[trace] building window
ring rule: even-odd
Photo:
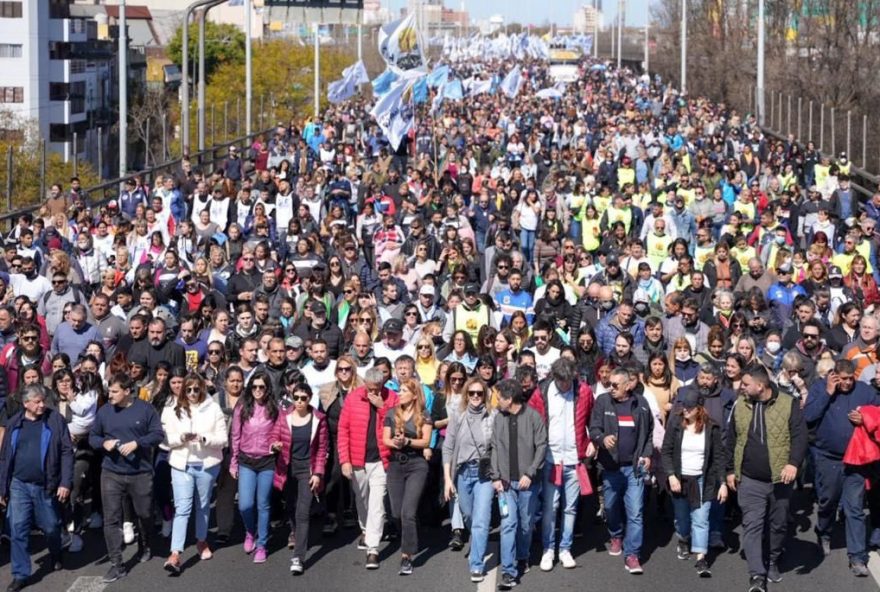
[[[24,87],[0,87],[0,103],[24,103]]]
[[[86,69],[86,60],[69,60],[70,68],[70,74],[80,74],[85,73]]]
[[[12,44],[0,43],[0,58],[21,58],[22,54],[23,46],[20,44]]]
[[[85,112],[85,99],[80,97],[71,97],[70,102],[70,110],[71,114],[79,114]]]
[[[70,92],[70,87],[68,83],[49,82],[49,99],[53,101],[66,101]]]
[[[70,19],[69,24],[70,22],[69,29],[71,34],[80,34],[84,32],[85,28],[85,19],[73,18],[75,19]]]
[[[0,1],[0,18],[22,18],[22,2],[18,1]]]

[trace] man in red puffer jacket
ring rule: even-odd
[[[346,397],[339,420],[337,447],[342,473],[347,479],[353,480],[353,487],[359,521],[362,532],[358,546],[367,550],[365,568],[378,569],[378,546],[382,536],[385,516],[384,499],[386,488],[385,467],[389,461],[390,451],[383,443],[382,430],[386,414],[397,402],[397,394],[384,387],[385,377],[381,369],[372,368],[365,374],[365,385],[355,389]]]

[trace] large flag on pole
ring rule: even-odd
[[[409,101],[413,79],[401,79],[392,83],[387,93],[378,99],[370,114],[375,118],[378,124],[388,139],[392,149],[396,151],[403,139],[412,127],[414,114],[412,106]]]
[[[500,85],[501,91],[510,98],[515,98],[519,91],[523,83],[520,64],[518,64],[505,76]]]
[[[441,65],[434,68],[434,69],[427,77],[427,83],[429,88],[438,88],[444,84],[447,81],[449,73],[449,65]]]
[[[364,64],[362,60],[360,60],[343,71],[343,78],[349,78],[357,85],[364,84],[371,81],[370,80]]]
[[[380,54],[390,69],[399,73],[409,70],[424,68],[426,64],[423,52],[423,47],[414,16],[410,15],[404,18],[390,22],[380,28],[378,35],[378,42]]]
[[[400,76],[388,68],[372,81],[373,90],[376,95],[381,95],[389,91],[393,82],[395,82]]]

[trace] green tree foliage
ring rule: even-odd
[[[209,81],[217,68],[226,64],[243,64],[245,59],[245,36],[239,27],[231,24],[218,24],[207,20],[205,28],[205,61],[206,75]],[[175,32],[167,47],[167,55],[178,66],[182,66],[183,32],[182,24]],[[191,23],[189,30],[189,59],[191,76],[196,72],[198,55],[198,40],[199,28],[197,23]]]
[[[41,149],[39,134],[36,121],[32,120],[23,122],[7,111],[0,111],[0,130],[16,130],[3,132],[0,137],[0,203],[5,214],[7,203],[7,184],[10,173],[7,162],[9,149],[12,148],[13,164],[11,171],[12,177],[12,210],[39,203],[47,197],[40,194]],[[47,151],[46,168],[46,191],[54,183],[60,183],[66,190],[73,175],[73,161],[65,163],[61,154]],[[100,183],[97,172],[86,162],[80,159],[77,172],[83,187],[88,188]]]

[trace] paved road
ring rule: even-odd
[[[415,561],[415,573],[407,579],[397,575],[398,559],[395,542],[382,548],[380,570],[369,572],[363,568],[364,552],[356,550],[354,531],[343,531],[329,539],[319,539],[312,549],[304,576],[293,578],[288,572],[289,554],[284,546],[287,532],[278,532],[271,542],[268,563],[254,566],[238,545],[218,550],[210,562],[198,562],[192,545],[185,551],[183,576],[171,578],[162,568],[164,554],[143,565],[134,565],[126,579],[106,587],[99,580],[108,567],[97,549],[104,550],[99,533],[88,533],[86,551],[65,558],[66,571],[45,575],[28,589],[43,592],[141,592],[159,587],[166,592],[226,591],[243,592],[271,592],[295,589],[346,592],[360,590],[380,590],[384,592],[494,590],[497,570],[492,570],[484,583],[478,586],[469,581],[464,555],[445,550],[446,530],[426,528],[422,532],[422,551]],[[739,549],[739,531],[733,531],[727,538],[729,549],[713,559],[713,578],[704,581],[695,576],[693,562],[676,560],[670,523],[651,511],[646,518],[647,533],[643,554],[644,576],[632,576],[624,571],[622,557],[611,557],[604,550],[605,532],[600,524],[589,524],[583,537],[576,539],[574,553],[579,567],[567,571],[557,565],[551,573],[541,573],[537,566],[541,549],[533,547],[532,568],[517,589],[532,590],[607,590],[618,592],[677,589],[686,584],[690,590],[743,592],[746,588],[746,566]],[[835,536],[832,555],[821,563],[815,547],[806,493],[798,496],[792,527],[793,534],[782,562],[784,580],[770,589],[779,591],[816,592],[877,592],[880,588],[880,556],[872,551],[871,564],[873,577],[857,579],[849,575],[841,527]],[[8,549],[6,545],[0,552],[0,586],[9,582]],[[497,565],[497,530],[490,541],[490,567]],[[157,551],[167,553],[167,542],[157,543]],[[45,555],[38,553],[37,564]]]

